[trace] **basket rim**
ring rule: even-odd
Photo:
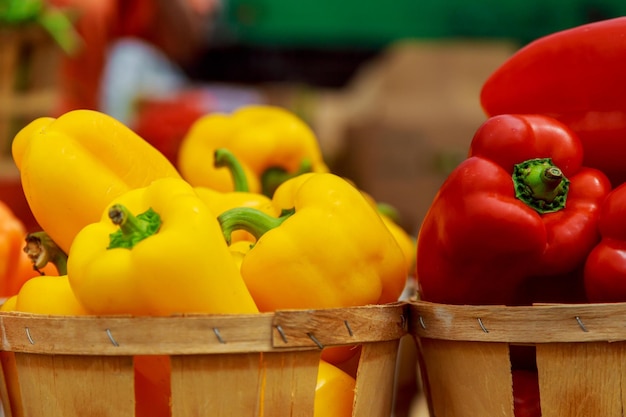
[[[196,354],[262,352],[298,350],[319,350],[324,347],[396,340],[408,333],[408,324],[406,303],[400,302],[387,304],[323,309],[281,310],[271,313],[247,314],[187,314],[163,317],[113,316],[63,316],[10,312],[0,312],[0,332],[2,339],[0,350],[18,352],[53,354],[95,355]]]
[[[538,304],[529,306],[477,305],[448,305],[412,299],[408,304],[410,320],[409,332],[413,337],[446,340],[463,341],[517,343],[522,344],[566,342],[611,342],[626,341],[626,303],[552,304]]]

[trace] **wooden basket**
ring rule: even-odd
[[[622,417],[626,406],[626,303],[612,304],[540,305],[524,307],[486,306],[455,306],[416,301],[409,304],[409,332],[417,341],[425,393],[428,398],[431,417],[513,417],[512,377],[509,350],[512,345],[535,346],[539,383],[542,417]]]
[[[361,351],[358,361],[353,417],[387,417],[391,415],[396,357],[400,339],[407,331],[406,303],[323,310],[292,310],[254,315],[191,315],[171,317],[69,317],[36,315],[20,313],[1,313],[3,383],[1,391],[5,415],[9,417],[73,417],[98,416],[135,417],[133,365],[133,357],[144,355],[168,355],[171,365],[171,416],[251,417],[256,416],[279,417],[313,417],[313,404],[321,347],[361,344]]]

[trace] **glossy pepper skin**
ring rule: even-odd
[[[233,181],[229,172],[215,167],[213,161],[215,149],[225,148],[231,151],[241,163],[248,181],[249,191],[271,196],[277,185],[292,176],[305,172],[329,172],[323,159],[316,136],[306,123],[287,110],[275,106],[251,105],[242,107],[231,114],[212,113],[201,118],[194,123],[181,143],[177,165],[183,177],[194,186],[202,186],[225,192],[234,191]]]
[[[101,221],[86,226],[77,235],[68,257],[68,273],[71,286],[80,302],[92,313],[101,314],[168,315],[178,313],[254,313],[258,312],[224,240],[216,217],[198,197],[191,186],[181,179],[165,178],[155,181],[147,187],[132,190],[113,200],[102,216]]]
[[[356,382],[354,378],[342,370],[323,360],[320,360],[317,381],[315,392],[314,409],[313,417],[351,417],[352,415]]]
[[[599,239],[597,224],[601,204],[611,188],[608,179],[599,170],[582,167],[582,146],[574,134],[565,126],[550,117],[535,115],[500,115],[488,119],[476,132],[471,144],[468,158],[454,169],[441,187],[423,221],[417,240],[417,278],[421,298],[429,301],[453,304],[526,304],[538,301],[551,302],[538,292],[524,298],[525,286],[537,279],[543,280],[549,288],[551,277],[572,275],[571,281],[563,290],[564,296],[576,286],[582,286],[582,281],[576,281],[575,271],[583,265],[587,256]],[[549,187],[550,181],[544,181],[543,175],[559,173],[553,187]],[[534,173],[528,174],[526,161],[531,161]],[[513,179],[515,173],[520,174],[517,186]],[[525,192],[518,196],[517,190]]]
[[[371,195],[361,190],[362,195],[364,196],[377,211],[383,221],[398,243],[405,256],[407,273],[407,277],[414,275],[415,271],[416,245],[415,238],[408,233],[399,223],[399,215],[395,208],[389,204],[377,202]]]
[[[287,308],[320,308],[353,306],[397,301],[406,281],[406,261],[400,247],[376,211],[355,187],[342,178],[330,173],[311,173],[298,176],[283,183],[277,190],[272,201],[279,212],[285,213],[277,218],[249,208],[237,208],[229,210],[218,217],[227,240],[233,230],[245,229],[256,237],[256,244],[242,257],[241,272],[247,286],[261,311],[270,311]]]
[[[583,144],[585,155],[584,165],[599,169],[606,173],[614,187],[626,181],[626,170],[622,156],[626,150],[624,138],[626,134],[626,82],[624,78],[626,71],[626,16],[587,24],[557,32],[538,39],[521,48],[492,73],[483,85],[480,97],[483,108],[489,116],[511,113],[543,114],[556,118],[569,126],[579,137]]]
[[[604,203],[601,210],[599,220],[599,228],[602,239],[593,249],[587,258],[584,271],[585,287],[589,302],[626,302],[626,183],[611,191]]]
[[[67,275],[51,276],[36,276],[26,282],[15,296],[15,300],[10,302],[1,311],[14,311],[38,314],[61,315],[88,315],[87,310],[80,304],[71,288]]]
[[[155,179],[164,177],[181,178],[176,169],[162,154],[124,125],[109,116],[99,112],[87,110],[77,110],[66,113],[58,118],[39,118],[24,127],[15,137],[12,144],[12,154],[21,176],[22,186],[31,211],[38,223],[67,254],[74,237],[82,227],[99,220],[103,210],[112,199],[132,189],[146,186]]]

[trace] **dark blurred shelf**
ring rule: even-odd
[[[350,80],[359,66],[380,52],[375,49],[345,49],[287,48],[238,45],[208,49],[191,67],[186,68],[187,73],[192,79],[200,81],[223,82],[251,84],[267,82],[279,82],[302,83],[320,87],[334,88],[343,86]]]

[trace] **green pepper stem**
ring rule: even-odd
[[[33,269],[42,275],[45,274],[40,270],[50,263],[54,265],[61,276],[67,274],[67,255],[50,237],[45,231],[40,231],[27,234],[25,239],[26,245],[23,249],[33,263]]]
[[[235,207],[224,212],[218,216],[218,220],[223,232],[224,238],[229,246],[231,243],[231,236],[234,231],[239,230],[244,230],[252,234],[257,240],[268,231],[280,226],[285,220],[295,213],[295,209],[285,210],[281,213],[280,217],[274,217],[257,209],[250,207]]]
[[[559,168],[555,166],[550,158],[539,158],[526,161],[522,163],[515,165],[512,177],[515,188],[516,197],[539,213],[543,214],[558,211],[565,207],[570,182],[563,174]]]
[[[138,243],[144,239],[157,233],[162,223],[159,215],[151,208],[135,217],[124,205],[119,204],[115,204],[110,207],[108,214],[113,224],[119,226],[119,230],[109,235],[110,241],[107,249],[122,248],[131,249]]]
[[[239,192],[249,192],[249,185],[243,167],[235,155],[229,150],[225,148],[217,148],[214,153],[214,165],[216,168],[225,167],[229,169],[234,183],[234,191]]]
[[[271,198],[279,185],[288,180],[302,174],[312,172],[312,163],[307,157],[301,161],[297,171],[292,173],[288,172],[282,167],[270,167],[263,172],[261,176],[261,193]]]

